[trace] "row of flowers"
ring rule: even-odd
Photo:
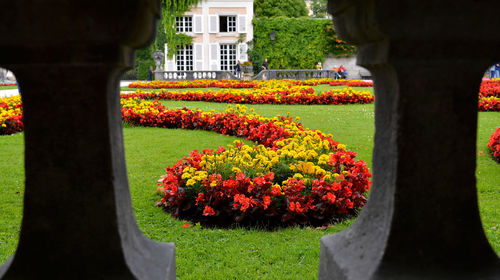
[[[494,160],[500,163],[500,128],[499,126],[491,136],[489,140],[488,147]]]
[[[229,103],[264,104],[365,104],[374,102],[374,96],[367,91],[355,90],[351,88],[337,89],[316,94],[312,88],[300,86],[291,86],[293,87],[282,89],[245,89],[241,90],[229,89],[225,89],[214,91],[169,91],[163,90],[155,92],[148,92],[138,91],[134,93],[123,94],[121,98],[135,98],[165,100],[199,101]]]
[[[0,98],[0,135],[12,134],[18,132],[22,131],[24,127],[22,119],[22,109],[21,96],[17,94],[16,96]]]
[[[233,223],[265,223],[277,225],[291,225],[308,223],[323,224],[354,214],[366,201],[365,192],[369,189],[371,176],[364,162],[355,160],[356,152],[346,150],[345,146],[333,140],[331,135],[326,135],[319,131],[304,128],[290,118],[279,116],[272,118],[265,118],[241,105],[231,106],[224,112],[220,113],[185,109],[168,110],[157,101],[146,101],[137,98],[122,100],[122,112],[124,120],[133,125],[212,130],[222,134],[238,136],[257,142],[259,145],[250,146],[237,141],[227,147],[220,147],[216,150],[194,151],[176,164],[166,168],[167,173],[159,179],[161,198],[157,204],[175,216],[209,224],[226,225]]]
[[[0,83],[0,87],[5,86],[17,86],[17,84],[15,83]]]
[[[485,80],[481,83],[480,88],[480,96],[488,97],[492,96],[500,98],[500,79],[493,79],[491,80]]]
[[[500,97],[491,96],[487,97],[483,96],[479,96],[478,107],[479,111],[491,111],[500,112]]]
[[[296,80],[290,79],[280,80],[258,81],[219,80],[202,80],[204,79],[189,81],[157,81],[143,82],[139,81],[133,82],[128,85],[129,88],[156,89],[167,88],[206,88],[210,87],[223,88],[258,88],[269,87],[269,85],[278,83],[287,85],[288,86],[296,85],[305,86],[314,86],[322,84],[328,84],[332,86],[339,86],[346,85],[352,87],[372,87],[374,82],[367,82],[359,80],[339,80],[324,78],[322,79]]]

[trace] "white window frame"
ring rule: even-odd
[[[193,31],[193,17],[191,16],[177,16],[175,20],[176,25],[176,29],[178,33],[192,33]]]
[[[236,15],[230,15],[220,14],[222,15],[218,15],[219,28],[218,29],[219,33],[236,33],[238,29],[237,22],[238,16]],[[223,28],[223,24],[221,19],[222,17],[226,17],[227,18],[225,27],[226,29],[226,31],[222,31],[221,29]]]
[[[175,59],[176,71],[193,71],[194,69],[194,60],[193,45],[185,45],[184,48],[178,48],[177,53]]]
[[[219,53],[220,59],[220,70],[223,71],[233,71],[237,61],[237,47],[234,43],[230,43],[228,44],[220,44],[220,49]]]

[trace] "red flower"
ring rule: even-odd
[[[205,206],[205,208],[203,212],[203,215],[206,216],[210,216],[215,215],[215,213],[214,209],[208,206]]]
[[[263,203],[264,209],[267,209],[271,203],[271,198],[268,196],[264,196]]]

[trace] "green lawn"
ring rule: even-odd
[[[17,86],[0,86],[0,90],[6,90],[13,89],[17,89]]]
[[[322,236],[340,231],[350,225],[353,219],[326,229],[289,228],[270,232],[258,230],[234,229],[227,230],[215,229],[203,229],[197,226],[186,229],[182,227],[185,222],[174,219],[153,205],[157,198],[153,195],[158,177],[164,173],[164,168],[176,162],[194,149],[214,148],[228,144],[237,138],[204,131],[132,127],[124,127],[126,158],[133,204],[138,224],[147,236],[158,241],[175,242],[178,279],[316,279],[319,261],[319,241]],[[314,128],[334,135],[334,139],[345,144],[350,149],[359,152],[358,158],[366,161],[371,170],[374,128],[374,104],[363,105],[246,105],[262,115],[271,117],[277,114],[298,116],[305,127]],[[0,262],[4,262],[15,251],[22,213],[22,197],[24,189],[23,154],[23,133],[0,137],[0,214]],[[494,112],[479,112],[477,176],[479,201],[485,231],[496,252],[500,252],[500,237],[498,204],[500,200],[500,164],[494,162],[487,153],[486,146],[489,136],[500,123],[500,113]],[[184,107],[223,111],[227,105],[219,103],[164,101],[168,107]]]

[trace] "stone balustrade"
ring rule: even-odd
[[[331,70],[307,70],[301,69],[297,70],[291,69],[287,69],[283,70],[263,70],[251,79],[256,80],[265,80],[278,79],[276,80],[289,79],[304,80],[318,78],[316,79],[323,78],[335,78],[335,71]]]
[[[155,71],[155,80],[175,81],[184,80],[193,80],[200,79],[217,80],[223,79],[232,80],[240,80],[235,73],[228,71]]]

